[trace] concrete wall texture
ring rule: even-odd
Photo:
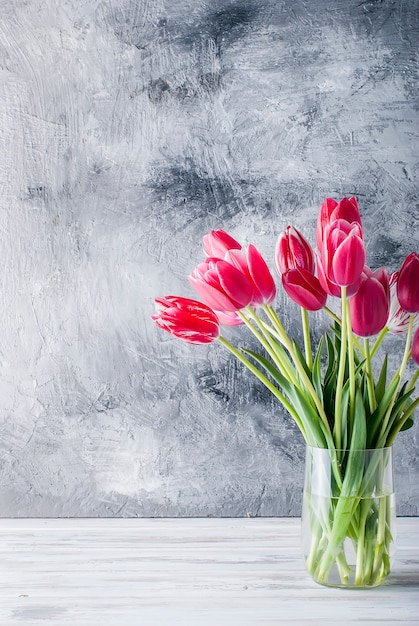
[[[177,294],[195,297],[185,277],[202,258],[201,236],[211,229],[224,228],[240,241],[257,245],[272,267],[276,236],[291,223],[312,241],[318,208],[325,197],[357,196],[363,220],[370,266],[397,269],[407,253],[418,248],[418,93],[419,6],[417,0],[194,0],[10,0],[3,2],[0,19],[0,230],[1,234],[0,421],[0,516],[201,516],[300,515],[304,443],[292,421],[267,392],[218,344],[207,347],[189,346],[158,330],[150,320],[155,295]],[[395,449],[399,515],[419,514],[419,430],[417,425],[400,436]],[[298,310],[279,290],[277,305],[288,332],[301,338]],[[403,341],[395,337],[388,344],[392,367],[402,357]],[[323,312],[312,316],[314,332],[321,332],[326,322]],[[244,329],[238,329],[239,343],[249,342]]]

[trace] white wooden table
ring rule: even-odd
[[[142,626],[155,625],[234,626],[276,624],[312,625],[316,626],[358,624],[419,625],[419,518],[398,518],[398,545],[394,568],[389,581],[381,587],[366,591],[331,589],[317,585],[305,574],[299,543],[300,523],[298,519],[254,518],[250,519],[146,519],[0,520],[0,624],[4,626],[46,624],[60,626]]]

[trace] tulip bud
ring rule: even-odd
[[[242,272],[243,274],[253,286],[253,295],[250,304],[254,306],[262,304],[269,304],[274,300],[276,293],[276,286],[270,271],[265,261],[260,253],[252,243],[240,250],[234,249],[229,250],[225,256],[225,260]]]
[[[316,239],[319,250],[323,249],[322,248],[324,237],[324,231],[327,225],[336,220],[342,219],[351,224],[354,223],[358,223],[361,227],[361,219],[356,199],[353,197],[349,199],[344,197],[338,204],[335,200],[328,198],[324,201],[320,208],[317,225],[316,234]]]
[[[282,283],[285,290],[290,298],[306,310],[315,311],[324,307],[327,299],[327,294],[321,286],[319,281],[314,275],[303,268],[297,268],[286,271],[282,276]]]
[[[410,314],[401,307],[397,295],[397,289],[399,272],[393,272],[390,276],[389,280],[390,294],[390,304],[388,320],[386,325],[391,333],[395,334],[399,334],[407,332],[409,324]],[[419,313],[414,314],[414,327],[419,323]]]
[[[419,366],[419,328],[418,328],[415,333],[413,339],[411,351],[412,358],[415,363]]]
[[[362,238],[362,231],[360,225],[355,222],[351,224],[345,220],[339,219],[326,226],[324,233],[323,247],[321,253],[321,261],[324,273],[327,280],[340,286],[348,286],[352,285],[358,281],[362,273],[366,258],[365,250]]]
[[[288,270],[300,267],[314,274],[314,253],[309,243],[299,231],[293,227],[287,226],[285,232],[281,233],[278,238],[276,248],[274,262],[279,275],[283,274]]]
[[[341,287],[327,279],[320,257],[317,254],[317,272],[320,283],[322,287],[326,292],[326,293],[335,297],[341,298]],[[361,281],[361,276],[356,282],[352,284],[347,287],[347,297],[354,295],[357,291],[360,285]]]
[[[364,337],[368,337],[377,334],[385,327],[388,317],[390,296],[388,278],[386,271],[382,267],[374,272],[367,267],[365,267],[361,277],[361,283],[359,288],[355,295],[350,298],[349,303],[352,326],[353,331],[359,336]]]
[[[168,296],[155,299],[157,313],[151,317],[158,327],[168,332],[174,336],[188,343],[195,344],[205,344],[210,343],[218,338],[220,330],[219,320],[213,310],[204,304],[195,300],[173,296]]]
[[[228,250],[233,249],[241,249],[242,246],[236,240],[223,230],[212,230],[211,232],[203,237],[204,251],[208,257],[223,258]]]
[[[410,313],[414,313],[419,312],[419,255],[413,251],[406,258],[401,267],[397,283],[397,296],[401,306],[404,310]]]
[[[189,282],[206,304],[216,311],[236,311],[249,305],[253,297],[254,293],[253,285],[241,271],[226,261],[221,259],[213,258],[208,258],[205,262],[197,266],[194,270],[188,277]]]

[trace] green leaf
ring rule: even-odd
[[[291,403],[297,412],[302,422],[310,444],[319,447],[327,447],[327,435],[322,421],[316,410],[310,402],[307,395],[297,386],[293,384],[269,361],[261,355],[252,351],[243,348],[242,350],[256,360],[271,376],[278,384],[287,395]]]
[[[328,363],[326,372],[324,377],[325,385],[326,387],[327,382],[332,375],[334,371],[338,371],[336,366],[337,364],[336,352],[332,341],[328,333],[326,333],[327,351],[327,355]]]
[[[378,436],[385,416],[398,386],[398,380],[397,378],[390,383],[390,384],[387,388],[381,400],[372,414],[368,422],[368,427],[367,444],[370,449],[376,447],[377,442],[376,440]]]
[[[366,446],[366,419],[364,406],[362,396],[359,389],[357,389],[355,399],[355,414],[349,453],[341,494],[344,497],[356,496],[360,488],[363,476],[363,452]]]
[[[392,410],[392,414],[396,416],[404,410],[405,404],[409,401],[414,389],[412,389],[404,394],[404,391],[407,385],[407,381],[403,386],[399,393],[396,401]],[[412,404],[411,400],[408,404]]]
[[[398,420],[394,422],[391,429],[388,433],[385,444],[388,445],[392,445],[393,442],[398,433],[403,430],[407,430],[409,428],[413,425],[413,414],[416,408],[419,404],[419,398],[416,398],[414,401],[410,402],[408,407],[405,410],[402,416]]]
[[[312,378],[313,385],[320,400],[323,405],[323,390],[321,376],[321,359],[324,342],[324,336],[322,336],[320,340],[315,358],[313,363]]]
[[[400,430],[401,431],[405,431],[409,429],[414,425],[414,421],[413,418],[409,417],[410,418],[407,418]]]
[[[326,334],[328,361],[327,369],[324,377],[323,390],[323,404],[327,415],[332,417],[332,419],[328,421],[333,421],[335,401],[335,394],[338,372],[338,362],[337,353],[333,344],[332,340],[328,334]]]
[[[414,390],[414,388],[406,393],[403,393],[407,386],[407,381],[402,387],[399,392],[398,397],[391,411],[387,426],[385,432],[384,436],[384,440],[387,441],[393,429],[393,426],[398,424],[403,412],[403,416],[409,415],[409,408],[412,412],[414,409],[414,405],[411,409],[413,403],[410,398],[410,397]]]
[[[387,375],[387,366],[388,358],[386,353],[381,370],[379,378],[375,387],[375,396],[377,404],[382,400],[385,391]]]
[[[311,380],[311,372],[308,366],[304,355],[299,346],[296,342],[297,341],[293,340],[293,345],[294,351],[300,363],[301,364],[310,380]]]
[[[342,391],[341,406],[341,438],[342,436],[341,448],[346,450],[348,442],[350,438],[350,430],[348,427],[348,419],[349,397],[349,383],[344,386]],[[334,413],[333,414],[334,424],[336,421],[336,417]]]

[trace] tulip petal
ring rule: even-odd
[[[211,343],[219,337],[219,329],[220,323],[215,313],[203,303],[186,298],[174,296],[167,296],[163,298],[155,298],[155,304],[157,313],[151,317],[158,327],[168,332],[174,336],[188,343],[195,344],[204,344]]]
[[[360,277],[365,264],[366,256],[365,249],[362,241],[358,236],[351,234],[339,245],[334,255],[332,263],[333,273],[333,281],[341,286],[347,286],[357,281]]]
[[[276,294],[276,288],[275,283],[268,267],[261,254],[253,244],[249,244],[247,247],[240,250],[231,250],[226,254],[225,259],[241,272],[253,286],[253,294],[251,304],[255,305],[264,304],[270,304],[273,300]]]
[[[334,209],[331,215],[331,221],[338,219],[343,219],[350,223],[357,222],[355,223],[361,224],[361,220],[359,211],[356,199],[353,196],[351,199],[343,198]]]
[[[208,306],[215,310],[235,311],[239,308],[235,302],[232,302],[230,298],[225,295],[222,291],[203,281],[198,279],[192,274],[188,278],[189,282],[197,293]]]
[[[238,315],[236,312],[216,311],[216,314],[221,324],[227,326],[234,326],[243,325],[244,321]]]
[[[393,272],[390,276],[389,280],[390,294],[390,306],[388,319],[386,324],[390,332],[394,334],[401,334],[407,332],[409,325],[410,314],[401,307],[397,295],[397,287],[399,272]],[[414,329],[419,325],[419,313],[414,313]]]
[[[219,261],[217,264],[217,269],[221,287],[231,300],[237,303],[236,309],[246,307],[250,302],[254,292],[253,286],[243,273],[225,261]],[[223,310],[221,307],[219,310]]]
[[[387,322],[389,309],[389,300],[388,277],[386,286],[374,277],[363,274],[361,284],[357,292],[349,301],[352,329],[358,336],[367,337],[377,334],[383,329]]]
[[[397,283],[397,296],[401,306],[404,310],[410,313],[414,313],[419,312],[419,255],[413,251],[406,258],[401,267]]]
[[[309,243],[297,229],[288,225],[286,230],[279,235],[276,246],[274,259],[277,271],[280,276],[288,270],[293,269],[297,267],[301,267],[314,274],[314,253]]]
[[[253,289],[252,285],[243,273],[225,260],[213,258],[208,258],[207,261],[197,266],[193,272],[188,277],[189,282],[206,304],[215,310],[235,311],[247,306],[250,302],[253,295]]]
[[[314,311],[321,309],[326,305],[327,295],[323,289],[318,279],[312,274],[301,268],[288,270],[282,277],[282,282],[284,289],[291,299],[307,310]]]
[[[205,254],[210,257],[223,258],[228,250],[233,249],[241,249],[241,245],[231,236],[223,230],[212,230],[211,232],[203,237],[203,245]]]
[[[334,199],[330,198],[326,198],[322,204],[320,208],[318,218],[316,232],[316,241],[319,251],[322,247],[324,236],[324,230],[326,226],[330,221],[330,217],[333,211],[338,204]]]
[[[261,295],[260,303],[270,304],[276,296],[276,286],[270,271],[265,261],[260,253],[254,245],[250,244],[248,247],[247,254],[249,271],[254,285]]]

